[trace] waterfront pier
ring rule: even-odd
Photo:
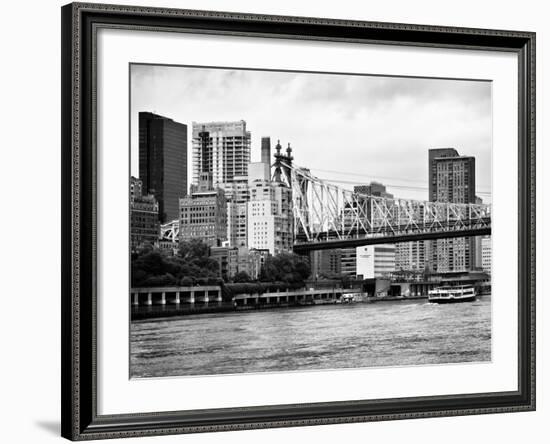
[[[131,294],[132,305],[136,307],[138,306],[165,305],[169,304],[176,305],[182,304],[209,303],[222,303],[221,286],[197,286],[195,287],[169,287],[133,288],[130,290]]]
[[[340,300],[345,291],[342,287],[335,289],[307,289],[293,290],[278,292],[269,292],[261,294],[257,293],[249,294],[241,294],[234,296],[233,300],[235,307],[259,306],[268,305],[279,305],[283,306],[294,305],[311,305],[327,303],[335,303]]]

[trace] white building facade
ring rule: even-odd
[[[395,244],[383,244],[379,245],[373,245],[357,247],[356,252],[356,274],[363,276],[363,279],[370,279],[383,277],[390,273],[394,272],[396,268],[396,249]]]
[[[260,250],[268,250],[273,255],[292,251],[293,234],[292,193],[291,189],[284,183],[270,180],[269,175],[269,166],[262,162],[250,163],[250,171],[248,183],[249,199],[247,206],[248,230],[248,247]]]

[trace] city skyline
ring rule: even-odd
[[[478,167],[476,192],[485,202],[490,203],[491,177],[491,85],[487,82],[477,81],[315,74],[307,73],[132,65],[131,138],[132,175],[137,176],[135,127],[139,110],[154,112],[190,126],[194,122],[208,121],[245,120],[251,135],[251,162],[260,161],[262,137],[270,137],[274,145],[278,139],[292,144],[297,165],[308,167],[315,174],[325,179],[340,181],[342,187],[352,189],[354,184],[363,184],[373,181],[383,182],[396,197],[428,201],[427,160],[429,148],[454,147],[464,154],[476,157]],[[346,146],[346,157],[341,158],[342,146]],[[231,103],[231,107],[220,106],[221,103]],[[187,144],[191,147],[191,133]],[[297,114],[304,119],[294,119]]]
[[[131,377],[154,377],[389,365],[485,361],[491,359],[491,205],[483,191],[483,183],[490,188],[491,158],[490,123],[490,84],[479,82],[255,71],[147,67],[133,81],[131,119],[139,114],[139,178],[130,177],[130,235]],[[434,304],[460,303],[464,307],[445,311],[445,318]],[[364,332],[386,335],[376,348]],[[203,318],[190,329],[196,314],[217,313]],[[157,317],[165,321],[141,329]],[[304,325],[304,334],[296,335],[296,324]],[[159,324],[168,324],[168,333],[153,326]],[[443,321],[438,334],[433,334],[434,324]],[[132,162],[138,156],[134,145],[131,150]],[[131,126],[133,140],[138,128]],[[380,314],[391,314],[381,322]]]

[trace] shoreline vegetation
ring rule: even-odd
[[[278,291],[295,290],[303,287],[311,272],[308,258],[292,253],[286,253],[267,257],[262,265],[257,279],[253,279],[245,272],[239,272],[230,277],[222,275],[220,268],[220,263],[209,255],[209,246],[199,238],[188,241],[180,242],[176,255],[170,255],[159,249],[147,246],[137,252],[132,253],[131,260],[131,287],[156,287],[216,285],[221,286],[223,301],[230,301],[235,294],[244,293],[262,293],[270,291]]]

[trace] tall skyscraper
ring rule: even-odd
[[[459,154],[456,149],[452,148],[437,148],[429,150],[429,200],[433,202],[433,201],[437,201],[437,196],[436,192],[437,188],[437,164],[436,159],[442,159],[450,157],[459,157]]]
[[[161,223],[179,218],[179,198],[187,195],[187,126],[165,117],[148,112],[139,112],[139,177],[143,183],[143,193],[154,195],[159,205],[159,219]]]
[[[429,149],[429,185],[430,201],[467,204],[476,202],[475,187],[475,158],[471,156],[462,156],[453,148]],[[475,254],[475,241],[473,237],[463,237],[459,238],[443,239],[429,242],[431,268],[437,272],[448,272],[469,271],[475,268],[476,263]]]
[[[214,187],[225,189],[227,183],[231,182],[235,176],[246,176],[248,172],[248,166],[250,159],[251,135],[246,129],[246,124],[244,120],[230,122],[215,122],[201,123],[193,122],[192,126],[193,164],[193,184],[198,184],[201,173],[211,173]]]

